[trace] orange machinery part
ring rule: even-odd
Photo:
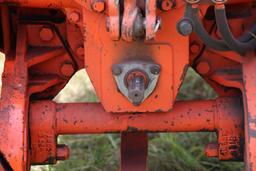
[[[206,145],[206,156],[217,157],[222,160],[241,160],[245,154],[246,170],[256,170],[255,136],[256,110],[255,102],[256,96],[255,54],[250,54],[244,58],[232,52],[217,52],[208,48],[201,54],[202,43],[192,36],[188,38],[181,37],[175,29],[178,21],[184,13],[184,4],[183,0],[177,0],[177,7],[168,13],[157,10],[154,14],[155,6],[149,5],[153,20],[156,14],[162,17],[162,27],[158,32],[154,41],[129,43],[119,40],[120,23],[121,19],[119,8],[110,0],[103,4],[92,6],[95,1],[69,0],[1,0],[7,4],[14,5],[26,16],[32,15],[21,7],[49,8],[60,9],[67,19],[60,27],[47,23],[33,23],[24,21],[17,24],[16,49],[16,55],[12,47],[15,43],[10,36],[11,26],[9,12],[9,8],[4,6],[2,12],[4,51],[7,55],[3,77],[0,125],[0,143],[1,157],[5,158],[7,164],[15,170],[27,170],[31,164],[48,164],[67,159],[70,152],[66,145],[57,145],[57,136],[61,134],[100,133],[122,132],[121,150],[126,152],[130,149],[141,147],[144,155],[140,159],[145,162],[146,132],[180,132],[203,131],[216,131],[218,135],[218,143]],[[159,81],[159,85],[152,95],[139,109],[128,102],[117,90],[111,71],[111,66],[128,57],[131,53],[135,53],[134,57],[151,56],[157,62],[162,64],[163,73]],[[49,101],[37,101],[33,102],[33,98],[50,100],[65,84],[76,70],[86,67],[103,106],[99,104],[59,104]],[[221,96],[218,100],[212,101],[175,102],[175,98],[188,65],[188,59],[190,63],[217,92]],[[67,36],[68,43],[63,39],[61,43],[65,45],[69,43],[71,47],[59,48],[61,44],[56,29],[60,29],[59,33]],[[240,34],[241,28],[235,26],[241,22],[233,19],[230,23],[234,32]],[[124,167],[126,171],[132,164],[122,155]],[[75,50],[80,57],[72,60],[67,57]],[[253,0],[232,0],[227,3],[249,3]],[[239,88],[243,94],[243,108],[241,102],[233,96],[240,95]],[[130,143],[140,138],[140,144],[136,147]],[[110,21],[109,34],[105,25],[108,17]],[[194,41],[200,46],[194,48],[188,44]],[[201,11],[203,16],[208,6],[203,5]],[[131,136],[130,132],[136,132],[141,137]],[[243,153],[243,142],[245,142],[245,153]],[[83,40],[79,29],[83,30]],[[130,156],[136,156],[137,152],[133,152]],[[189,53],[189,47],[195,58]],[[110,111],[127,113],[109,113]],[[222,96],[232,96],[226,99]],[[125,26],[133,24],[128,22]],[[174,103],[172,111],[169,110]],[[137,113],[130,113],[126,111],[132,111]],[[140,165],[145,170],[145,165]],[[0,171],[4,167],[0,165]],[[211,26],[206,23],[206,27]]]
[[[219,145],[218,149],[219,153],[217,157],[222,160],[233,160],[241,158],[242,154],[240,143],[243,138],[243,114],[242,105],[239,100],[231,98],[221,98],[215,101],[176,102],[174,110],[166,113],[149,113],[127,114],[129,113],[118,114],[105,112],[101,105],[93,103],[69,104],[57,104],[51,101],[40,101],[31,103],[30,108],[30,126],[32,150],[32,155],[31,159],[32,163],[53,163],[57,160],[52,156],[58,156],[56,145],[56,136],[62,134],[110,133],[117,132],[192,132],[207,131],[211,132],[216,131],[218,132],[218,141]]]

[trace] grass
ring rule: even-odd
[[[149,171],[182,171],[186,170],[193,171],[236,171],[243,170],[243,163],[225,162],[220,162],[216,159],[212,158],[206,158],[204,155],[204,146],[208,143],[216,140],[216,135],[213,133],[159,133],[149,135]],[[64,136],[60,136],[58,140],[61,143],[67,144],[71,149],[71,154],[70,159],[53,166],[40,166],[32,167],[32,171],[64,171],[68,170],[77,171],[115,171],[119,170],[119,149],[120,139],[118,134],[107,134],[105,135],[84,135]],[[54,100],[58,102],[72,102],[97,101],[97,98],[89,81],[84,71],[78,72],[66,87]],[[215,98],[216,94],[194,71],[190,69],[187,74],[185,81],[178,96],[178,100],[204,99]]]

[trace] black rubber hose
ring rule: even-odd
[[[251,35],[256,34],[256,25],[254,25],[251,30],[252,31],[246,32],[242,35],[242,36],[238,38],[239,40],[239,41],[243,42],[247,42],[251,40],[251,39],[255,39],[255,37]]]
[[[246,42],[243,42],[235,38],[231,32],[229,27],[227,19],[226,14],[225,8],[220,9],[216,9],[215,7],[215,16],[218,29],[221,35],[227,44],[230,48],[231,49],[237,52],[242,55],[246,55],[244,54],[248,51],[254,50],[256,47],[256,39],[252,39]]]
[[[225,42],[225,41],[214,38],[210,35],[209,34],[205,29],[199,18],[198,13],[198,8],[194,8],[196,9],[192,9],[192,12],[191,17],[194,24],[194,26],[195,32],[199,37],[206,45],[207,46],[213,49],[220,51],[226,51],[230,50],[230,49]]]

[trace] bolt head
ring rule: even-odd
[[[160,9],[164,11],[168,11],[171,10],[174,4],[173,4],[172,0],[161,0],[160,4],[160,6],[161,4]]]
[[[68,15],[68,18],[71,23],[75,23],[79,22],[80,18],[80,14],[78,12],[74,11],[72,12]]]
[[[160,71],[160,67],[157,65],[152,66],[150,68],[150,72],[155,75],[159,75]]]
[[[63,63],[60,69],[61,74],[65,77],[71,77],[74,73],[75,72],[74,67],[72,64],[73,63],[66,62],[64,63]]]
[[[93,2],[92,2],[91,6],[92,6],[93,11],[101,13],[102,12],[105,10],[105,2],[103,1],[97,0]]]
[[[122,72],[122,68],[119,66],[114,66],[113,65],[112,70],[113,75],[117,76],[121,74]]]
[[[196,67],[197,72],[202,75],[204,75],[208,74],[211,70],[211,68],[208,62],[206,61],[202,61],[198,63]]]
[[[39,35],[41,40],[47,42],[51,41],[54,37],[54,33],[52,29],[48,27],[43,27],[40,31]]]
[[[191,21],[187,19],[184,19],[180,20],[177,24],[177,29],[179,33],[183,36],[187,36],[191,34],[193,31],[193,25]]]

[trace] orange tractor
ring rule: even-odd
[[[120,171],[147,171],[147,132],[217,132],[217,142],[206,145],[205,152],[207,156],[227,161],[244,161],[246,171],[256,171],[256,21],[256,0],[250,0],[0,0],[1,8],[0,47],[6,58],[2,78],[2,90],[0,106],[0,170],[29,171],[31,165],[52,164],[68,158],[69,150],[66,145],[57,144],[57,135],[72,134],[82,134],[121,133],[121,148]],[[53,97],[62,89],[74,73],[82,68],[86,69],[101,103],[74,103],[58,104],[52,101]],[[192,67],[218,94],[218,98],[214,100],[190,101],[176,101],[176,97],[188,67]]]

